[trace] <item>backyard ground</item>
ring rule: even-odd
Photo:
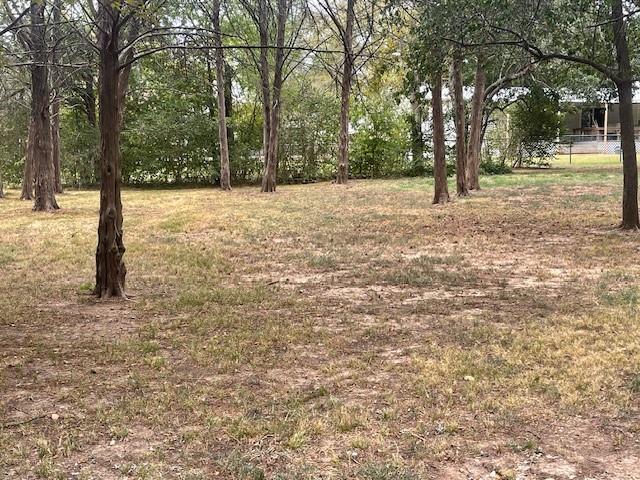
[[[345,187],[328,184],[280,187],[277,194],[264,195],[249,186],[226,193],[211,189],[124,191],[129,301],[95,301],[90,293],[94,268],[98,192],[69,190],[58,198],[63,210],[53,214],[34,214],[13,189],[0,204],[0,477],[11,479],[342,479],[385,480],[444,479],[640,479],[640,234],[615,230],[620,213],[621,171],[616,158],[583,158],[582,164],[574,157],[571,165],[563,158],[550,170],[482,178],[483,191],[445,206],[431,206],[432,182],[423,178],[352,182]]]

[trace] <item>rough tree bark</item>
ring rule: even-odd
[[[469,194],[467,184],[467,164],[466,116],[463,92],[462,67],[462,58],[459,51],[454,52],[451,70],[451,86],[450,91],[452,103],[454,107],[453,111],[456,134],[456,184],[458,196],[466,196]]]
[[[121,164],[119,144],[120,140],[120,124],[121,120],[119,104],[120,80],[118,47],[119,41],[118,11],[110,2],[100,6],[99,17],[99,31],[98,46],[100,54],[99,72],[100,76],[100,113],[99,120],[101,143],[100,157],[101,173],[100,208],[98,231],[98,243],[96,253],[96,283],[94,292],[99,298],[118,297],[125,297],[125,288],[126,268],[122,258],[125,252],[123,240],[123,220],[121,196]]]
[[[220,28],[220,0],[213,0],[212,20],[214,33],[214,45],[216,48],[215,56],[216,72],[216,81],[218,112],[218,125],[220,156],[220,185],[223,190],[231,190],[229,156],[229,146],[227,134],[226,116],[225,81],[225,65]]]
[[[638,208],[638,178],[633,109],[633,73],[629,53],[625,19],[622,0],[612,0],[612,24],[617,63],[620,77],[616,83],[619,96],[621,147],[623,156],[623,211],[621,229],[640,229],[640,222]]]
[[[55,188],[52,153],[51,122],[49,106],[50,98],[48,67],[48,54],[46,42],[45,7],[43,3],[32,1],[31,6],[31,22],[30,37],[33,54],[33,62],[31,66],[31,80],[33,135],[33,163],[35,172],[34,211],[51,211],[59,208],[55,198]]]
[[[269,128],[269,134],[267,156],[262,183],[262,192],[275,192],[276,188],[276,178],[278,158],[278,139],[280,122],[281,100],[281,93],[283,82],[283,75],[285,56],[284,47],[286,22],[289,10],[289,2],[286,0],[278,0],[277,15],[276,50],[275,55],[274,76],[271,101]]]
[[[52,17],[53,21],[53,36],[52,34],[53,47],[51,56],[52,68],[52,74],[55,86],[54,96],[51,106],[51,123],[52,129],[51,133],[52,143],[52,157],[54,173],[54,184],[56,193],[63,193],[63,189],[61,177],[60,127],[60,109],[61,101],[59,93],[60,85],[60,76],[58,64],[59,57],[58,52],[59,44],[61,37],[61,10],[62,4],[61,0],[55,0],[53,6],[53,13]]]
[[[355,17],[355,0],[347,0],[346,23],[342,40],[343,42],[344,54],[341,90],[340,130],[339,139],[339,153],[337,175],[337,184],[343,184],[347,183],[349,170],[348,166],[349,158],[349,120],[350,104],[351,86],[353,75],[353,29]]]
[[[432,112],[434,155],[434,195],[433,204],[443,204],[449,202],[449,196],[447,182],[446,157],[445,146],[444,119],[442,101],[442,74],[439,72],[433,75],[432,84]]]
[[[22,200],[33,200],[33,187],[34,183],[33,168],[34,131],[33,120],[31,120],[28,129],[28,135],[26,145],[23,173],[22,190],[20,198]]]
[[[474,91],[472,99],[467,161],[467,178],[469,190],[480,190],[479,177],[481,146],[482,121],[485,102],[484,101],[486,82],[486,73],[483,59],[479,56],[477,60],[477,64],[474,85]]]

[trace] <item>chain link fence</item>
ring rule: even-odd
[[[561,137],[558,141],[558,154],[620,154],[621,150],[619,135],[609,135],[605,137],[604,135],[567,135]],[[636,136],[636,147],[640,152],[640,136]]]

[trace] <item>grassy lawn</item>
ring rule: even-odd
[[[622,169],[620,154],[572,154],[571,159],[569,155],[559,155],[552,163],[553,168],[569,168],[574,169],[597,168]]]
[[[425,179],[357,181],[344,188],[329,184],[281,187],[276,195],[259,194],[255,188],[238,188],[228,194],[212,189],[124,191],[129,301],[96,302],[91,296],[98,202],[96,191],[70,191],[58,197],[63,210],[54,214],[34,214],[13,189],[0,206],[0,470],[6,478],[151,479],[347,479],[386,480],[495,478],[502,479],[638,479],[640,460],[640,236],[614,230],[620,213],[621,175],[615,161],[596,158],[550,170],[484,178],[482,191],[444,207],[431,206],[432,183]]]

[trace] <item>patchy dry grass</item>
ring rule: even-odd
[[[616,165],[595,171],[572,168],[483,179],[486,190],[443,207],[430,206],[431,182],[421,179],[353,182],[346,188],[328,184],[282,187],[276,195],[262,195],[247,187],[227,193],[211,190],[129,190],[124,193],[129,302],[99,302],[90,297],[98,197],[96,192],[70,191],[59,198],[64,210],[50,215],[32,213],[14,190],[0,204],[0,471],[8,478],[336,479],[405,480],[428,478],[551,478],[640,479],[640,286],[638,256],[640,237],[612,229],[619,211],[620,174]]]

